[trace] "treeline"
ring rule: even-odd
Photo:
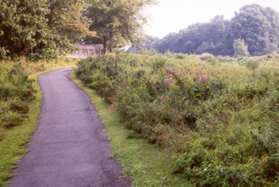
[[[115,46],[135,39],[143,20],[139,15],[140,10],[152,0],[135,0],[131,1],[121,0],[32,0],[0,0],[0,58],[7,58],[23,56],[34,57],[54,57],[64,52],[67,52],[72,49],[74,43],[84,41],[91,42],[93,41],[104,44],[104,52],[111,49]]]
[[[210,53],[216,55],[227,55],[231,56],[236,55],[261,55],[276,51],[278,50],[279,44],[279,13],[270,8],[266,8],[256,4],[253,4],[242,7],[231,20],[227,20],[222,16],[217,16],[207,23],[200,23],[192,25],[176,34],[170,34],[164,38],[155,42],[153,48],[163,53],[168,51],[178,53],[193,53],[197,54],[206,53]]]

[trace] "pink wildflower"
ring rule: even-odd
[[[173,82],[174,81],[170,78],[166,78],[164,81],[164,83],[165,87],[170,88]]]
[[[200,83],[206,83],[210,80],[209,79],[208,75],[202,74],[198,75],[194,78],[194,80],[195,82]]]
[[[163,95],[163,96],[160,97],[160,101],[163,102],[167,100],[167,97]]]
[[[175,72],[175,71],[171,69],[167,69],[166,72],[167,75],[171,75],[172,76]]]

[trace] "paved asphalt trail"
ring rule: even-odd
[[[36,131],[30,144],[28,153],[19,164],[14,177],[10,182],[10,187],[127,187],[131,185],[128,179],[123,177],[121,168],[117,162],[112,159],[111,147],[106,137],[103,132],[103,126],[96,112],[95,108],[91,105],[88,97],[71,81],[69,77],[71,70],[67,69],[49,73],[41,76],[40,81],[41,87],[44,95],[43,104],[41,111],[41,117],[37,131]]]

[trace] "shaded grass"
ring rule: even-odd
[[[30,110],[27,117],[22,124],[13,128],[3,131],[4,138],[0,141],[0,187],[5,186],[7,182],[12,176],[12,172],[16,167],[16,165],[22,157],[26,154],[27,150],[27,145],[33,133],[36,128],[40,113],[41,103],[42,99],[42,95],[39,84],[38,77],[42,74],[50,71],[57,70],[62,68],[71,67],[75,67],[76,62],[71,60],[64,60],[60,59],[59,61],[44,62],[44,61],[33,63],[35,62],[22,62],[21,64],[25,70],[28,74],[30,78],[34,80],[33,85],[35,92],[35,99],[31,102],[30,106]],[[16,62],[7,62],[0,65],[8,66],[13,64]]]
[[[103,121],[104,125],[105,125],[106,133],[109,138],[113,148],[113,152],[116,157],[120,162],[124,170],[127,175],[132,177],[134,186],[144,187],[149,186],[184,186],[182,187],[192,186],[189,182],[177,176],[172,175],[173,167],[173,163],[177,156],[173,153],[167,152],[159,148],[158,146],[147,143],[147,141],[136,137],[133,132],[125,128],[125,126],[121,124],[119,115],[108,105],[105,102],[101,97],[97,95],[95,91],[85,87],[73,74],[72,78],[77,85],[89,95],[97,110],[99,115]]]

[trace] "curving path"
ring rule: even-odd
[[[127,187],[132,185],[128,179],[122,176],[122,170],[118,163],[112,158],[111,147],[106,137],[103,132],[103,127],[94,107],[90,103],[89,98],[73,83],[69,77],[71,70],[67,69],[44,74],[40,78],[40,83],[44,95],[39,126],[29,146],[29,150],[27,154],[20,163],[17,169],[14,177],[10,182],[10,187]]]

